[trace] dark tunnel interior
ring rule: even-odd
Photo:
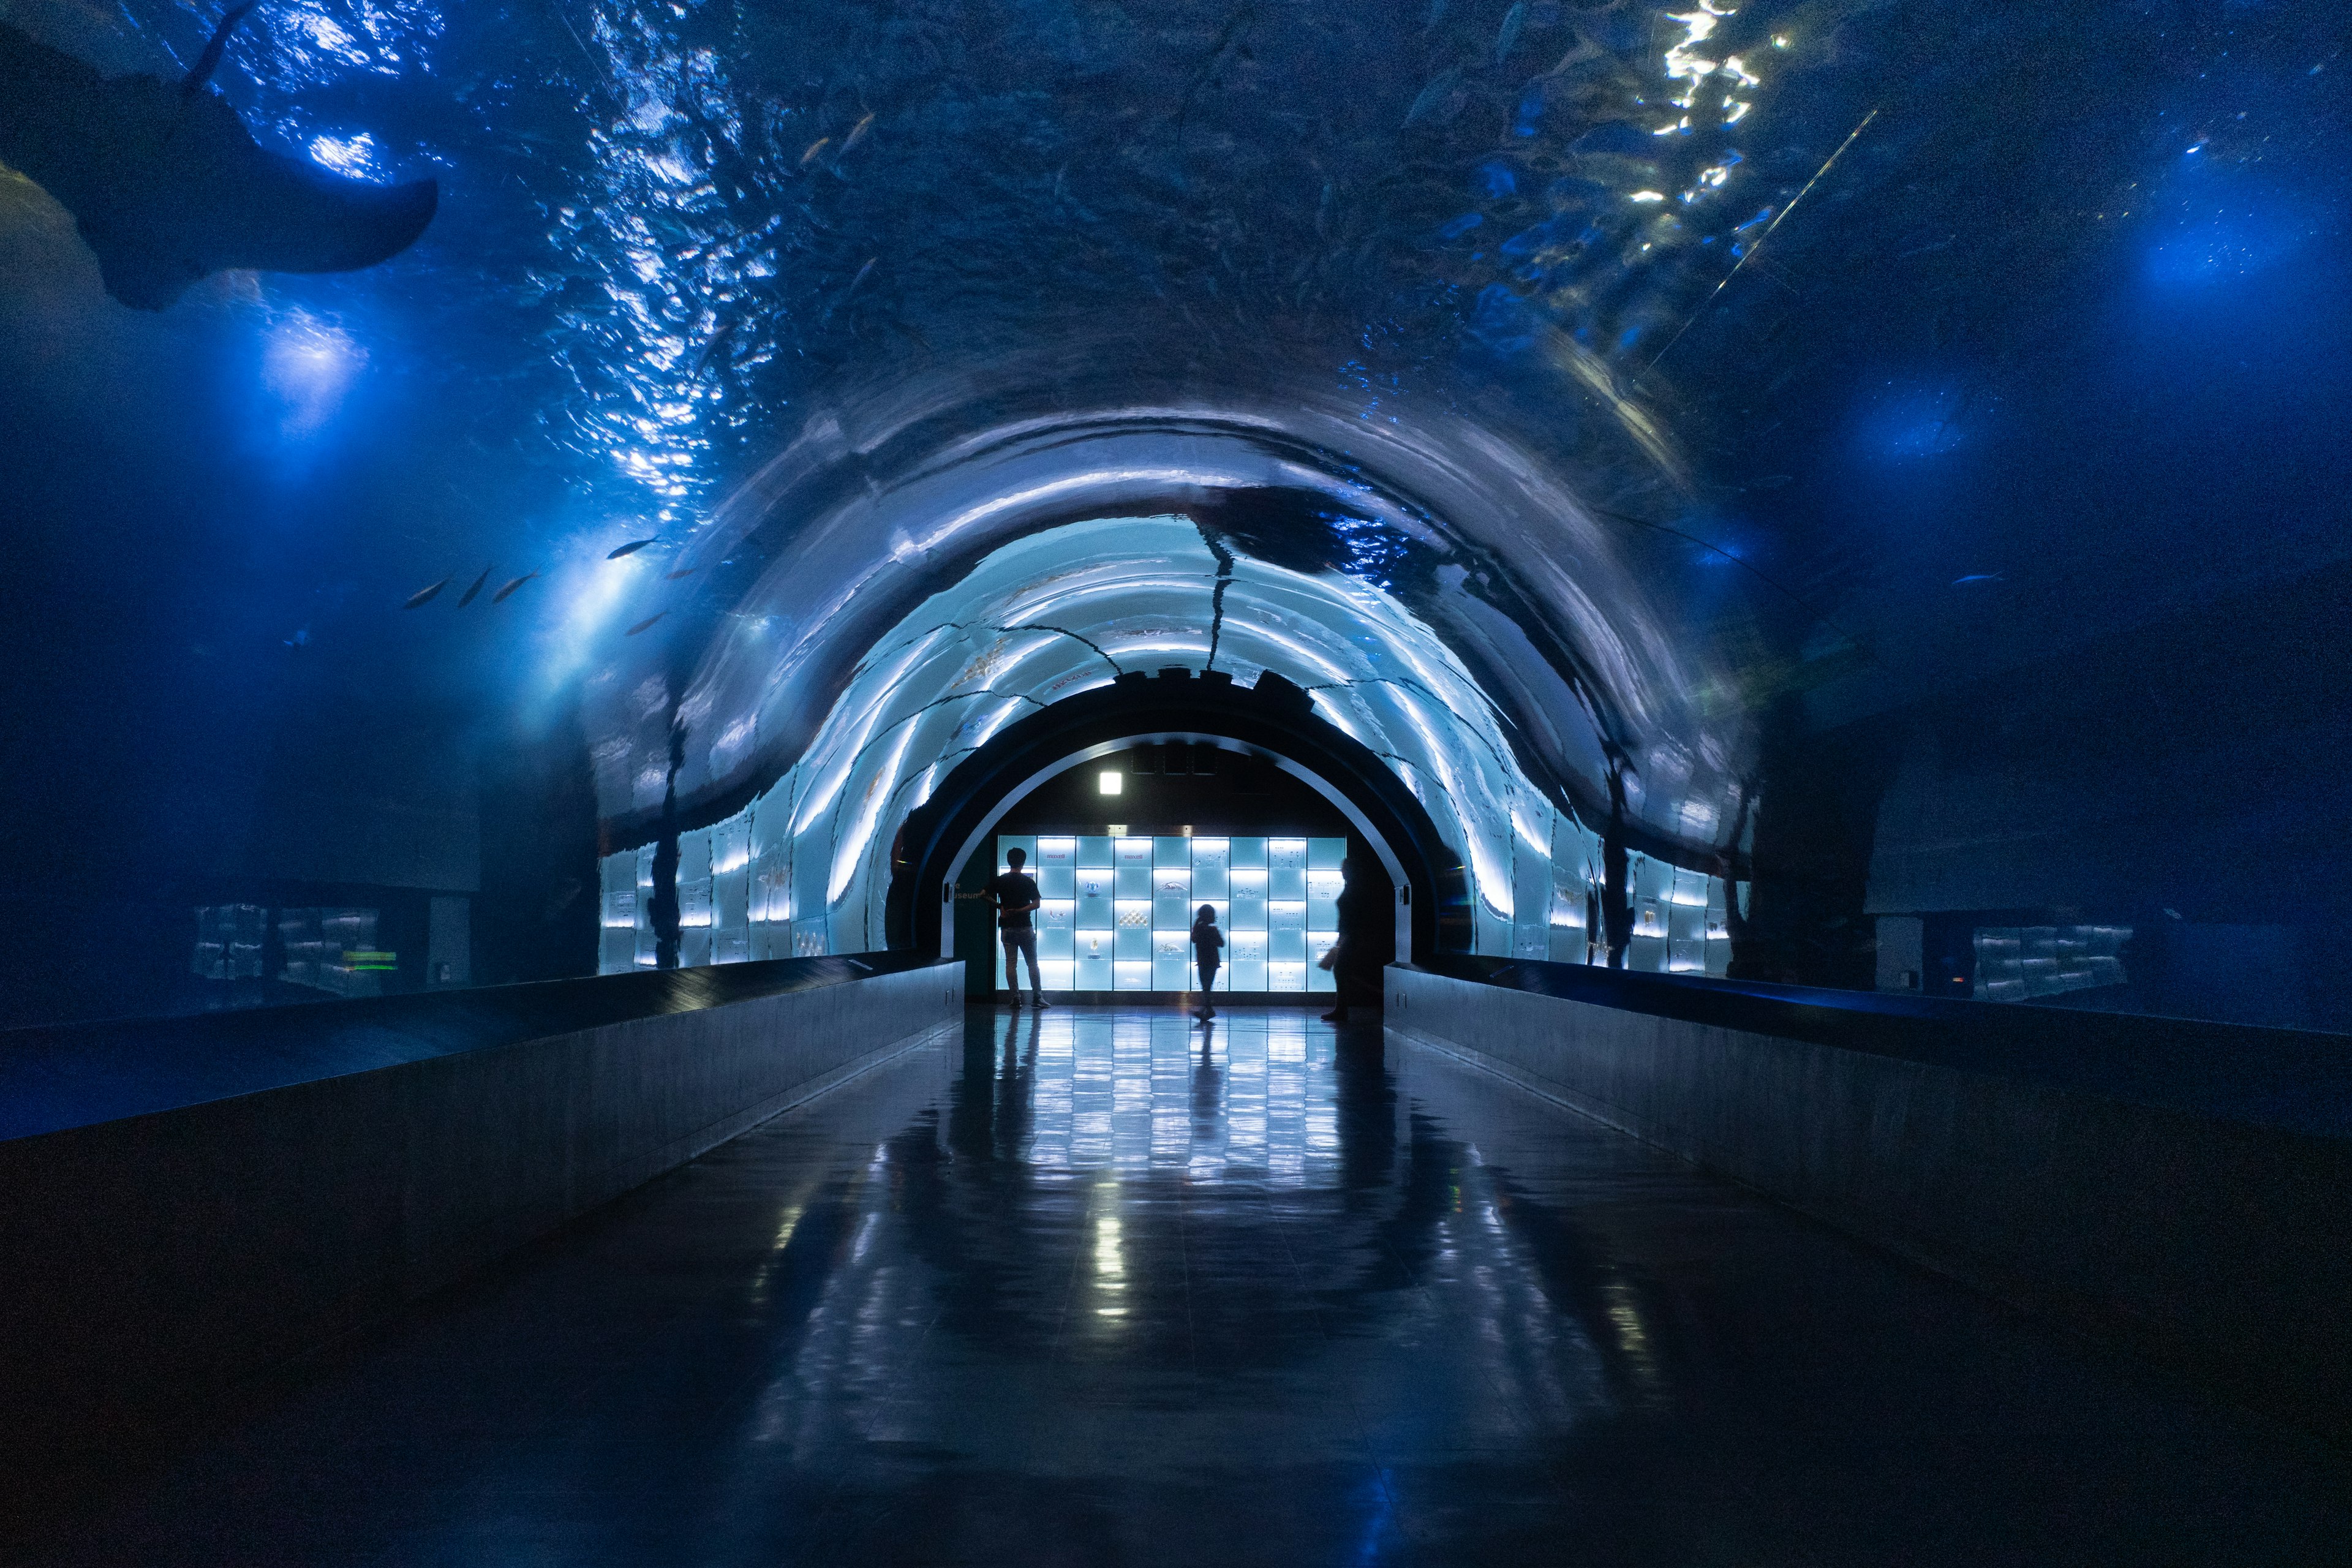
[[[0,1559],[54,1563],[993,1563],[2256,1564],[2340,1562],[2352,1428],[2352,28],[2309,0],[0,0]]]

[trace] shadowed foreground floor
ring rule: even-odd
[[[919,1048],[718,1152],[425,1308],[145,1480],[53,1559],[89,1563],[647,1564],[1576,1563],[1584,1564],[2252,1563],[2338,1561],[2347,1522],[2341,1454],[2223,1410],[1442,1056],[1283,1010],[1233,1014],[1207,1030],[1169,1015],[1069,1009],[971,1018],[964,1041]]]

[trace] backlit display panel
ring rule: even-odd
[[[1193,915],[1202,902],[1214,908],[1227,943],[1216,986],[1219,992],[1328,993],[1335,989],[1334,976],[1315,963],[1337,939],[1344,838],[1304,836],[1104,837],[1005,835],[995,839],[995,870],[1008,870],[1010,850],[1023,849],[1045,902],[1038,923],[1041,970],[1048,989],[1166,992],[1197,988],[1189,933]]]

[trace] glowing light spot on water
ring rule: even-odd
[[[261,384],[279,405],[281,432],[292,436],[309,435],[323,427],[331,417],[368,358],[352,337],[341,329],[298,310],[272,325],[261,356]]]
[[[373,141],[368,133],[362,132],[350,137],[321,135],[310,141],[309,151],[313,161],[343,175],[373,181],[382,179],[382,172]]]

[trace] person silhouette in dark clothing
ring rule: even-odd
[[[1224,940],[1215,922],[1215,911],[1212,905],[1204,903],[1199,907],[1191,932],[1191,939],[1202,996],[1196,1016],[1203,1020],[1213,1018],[1216,1015],[1211,997],[1221,963]]]
[[[997,911],[1001,940],[1004,950],[1007,987],[1013,1006],[1019,1006],[1019,981],[1017,961],[1025,955],[1035,1007],[1049,1005],[1044,997],[1032,912],[1043,906],[1037,883],[1022,870],[1026,859],[1025,851],[1015,847],[1007,853],[1008,870],[992,879],[987,892]]]
[[[1344,885],[1335,902],[1338,939],[1320,963],[1334,975],[1335,1002],[1331,1010],[1321,1016],[1325,1022],[1344,1023],[1348,1018],[1349,994],[1379,983],[1373,977],[1381,960],[1372,952],[1370,933],[1381,913],[1377,894],[1352,877],[1353,859],[1343,859],[1340,868]]]

